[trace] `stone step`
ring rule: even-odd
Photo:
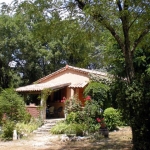
[[[51,128],[51,127],[56,125],[57,123],[54,124],[54,123],[50,124],[45,124],[42,126],[40,127],[45,128]]]
[[[44,124],[47,123],[57,123],[59,121],[64,120],[64,118],[59,118],[57,119],[48,119],[44,120]]]
[[[41,129],[43,128],[39,129],[36,131],[41,132],[49,132],[51,130],[49,129],[43,129],[45,128]]]
[[[57,121],[56,123],[49,123],[42,125],[46,127],[47,127],[56,125]]]
[[[38,135],[42,134],[43,135],[49,135],[51,133],[49,132],[44,132],[38,131],[34,131],[33,133]]]
[[[43,125],[36,130],[32,132],[36,134],[49,134],[50,133],[50,129],[54,126],[55,126],[56,123],[62,120],[64,120],[64,118],[59,119],[61,118],[57,119],[53,119],[45,120]]]

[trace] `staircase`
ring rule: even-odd
[[[57,119],[48,119],[44,120],[44,124],[36,130],[32,132],[35,134],[49,134],[50,133],[50,129],[58,122],[62,120],[64,120],[64,118],[59,119],[61,118]]]

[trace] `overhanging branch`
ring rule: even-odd
[[[148,28],[144,30],[140,35],[134,42],[132,50],[133,53],[135,50],[135,49],[142,40],[143,39],[145,35],[147,35],[150,30],[149,28]]]
[[[100,23],[107,29],[108,29],[119,45],[123,51],[124,54],[124,50],[125,50],[123,41],[119,35],[117,33],[113,27],[112,27],[106,17],[105,19],[104,16],[100,14],[100,12],[97,12],[99,13],[93,11],[94,12],[91,12],[90,16],[94,18],[94,20],[95,20]],[[78,7],[81,9],[85,9],[84,8],[86,4],[84,1],[80,0],[74,0],[78,3]],[[117,3],[117,4],[119,8],[119,10],[122,10],[122,8],[120,0],[118,0]]]
[[[81,9],[83,9],[85,6],[85,2],[84,2],[81,0],[74,0],[78,3],[78,7]]]
[[[120,0],[117,0],[116,2],[118,6],[120,12],[121,10],[122,12],[122,8]]]

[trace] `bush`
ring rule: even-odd
[[[37,118],[39,119],[31,118],[30,122],[29,123],[21,122],[17,123],[16,125],[17,133],[23,136],[23,135],[27,135],[35,130],[40,126],[41,126],[43,122],[42,123],[41,119]]]
[[[85,116],[83,111],[77,111],[79,112],[74,113],[76,112],[71,112],[71,113],[67,115],[66,121],[68,124],[71,123],[83,123],[84,119]]]
[[[75,96],[70,98],[70,99],[65,100],[65,113],[68,114],[72,112],[77,112],[82,110],[82,106],[81,102],[77,97],[77,95],[75,95]]]
[[[83,135],[84,129],[85,129],[83,124],[72,123],[68,124],[65,122],[61,122],[55,125],[55,126],[51,128],[50,132],[53,134],[76,134],[78,137],[79,135],[82,136]]]
[[[86,117],[90,117],[95,118],[100,115],[100,107],[97,101],[96,101],[92,99],[88,100],[86,100],[84,109],[83,110],[85,113]]]
[[[101,80],[96,81],[95,79],[96,75],[95,77],[91,74],[90,76],[92,80],[92,82],[90,82],[86,88],[85,87],[84,94],[85,96],[90,95],[92,98],[93,99],[98,102],[99,106],[104,109],[107,107],[111,106],[110,105],[111,99],[110,101],[109,89],[110,89],[108,85],[107,86],[108,82],[107,84],[108,81],[99,81]]]
[[[119,126],[121,122],[121,116],[118,110],[111,107],[109,108],[108,108],[104,110],[104,115],[103,113],[105,121],[107,126],[109,130],[113,130],[117,129],[117,126]]]
[[[13,122],[14,121],[6,120],[3,125],[2,128],[2,133],[1,138],[4,140],[12,140],[13,136],[13,131],[15,128],[15,123]]]
[[[25,104],[23,98],[19,95],[12,89],[6,89],[2,91],[0,95],[0,120],[4,119],[3,118],[3,115],[6,114],[6,119],[8,119],[12,121],[23,121],[28,122],[30,120],[30,116],[27,112],[25,106]]]
[[[66,121],[68,124],[71,123],[76,123],[77,121],[77,113],[73,112],[71,112],[71,113],[67,115]]]
[[[81,124],[83,125],[84,123],[84,130],[87,131],[89,132],[87,133],[92,133],[98,130],[100,126],[101,125],[97,124],[96,120],[97,116],[101,115],[100,114],[100,108],[97,101],[93,100],[92,101],[90,96],[87,96],[85,99],[85,106],[82,110],[78,109],[80,110],[76,109],[79,110],[75,112],[71,112],[67,115],[66,122],[68,124]],[[74,125],[71,125],[71,127],[72,131],[74,129],[75,131],[74,127],[72,127]],[[78,127],[76,126],[77,127],[76,129],[76,131]],[[80,108],[79,106],[78,108]],[[69,125],[68,126],[69,128]]]

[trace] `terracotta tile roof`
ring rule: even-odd
[[[97,75],[101,75],[100,76],[105,78],[107,77],[107,73],[97,71],[93,70],[85,69],[71,66],[67,65],[66,66],[53,73],[50,74],[40,79],[35,82],[34,83],[36,84],[29,85],[22,87],[17,88],[16,91],[19,92],[27,92],[31,91],[29,92],[36,91],[41,91],[46,88],[50,88],[54,89],[67,86],[71,88],[81,88],[85,87],[88,83],[87,81],[82,81],[84,82],[80,81],[75,83],[74,82],[72,83],[68,82],[70,83],[64,83],[57,81],[57,83],[52,81],[47,82],[43,83],[40,82],[42,82],[49,78],[58,74],[59,73],[64,71],[68,69],[73,70],[79,72],[81,72],[88,75],[90,73]],[[65,80],[64,82],[66,82]]]
[[[29,92],[34,91],[41,91],[46,88],[56,89],[59,88],[64,87],[70,85],[70,83],[52,83],[48,82],[46,83],[34,84],[21,87],[17,88],[16,91],[19,92],[26,92],[31,91]]]
[[[67,65],[66,66],[48,75],[36,81],[36,83],[39,83],[49,78],[50,77],[54,76],[55,75],[68,69],[69,69],[80,72],[87,74],[91,73],[94,74],[101,75],[102,77],[106,77],[107,75],[107,73],[94,70],[85,69],[83,68],[75,67]]]
[[[81,88],[85,87],[88,83],[89,82],[81,82],[79,83],[73,83],[68,86],[68,87],[73,88]]]

